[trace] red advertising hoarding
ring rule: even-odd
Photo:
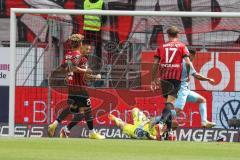
[[[130,123],[132,119],[130,110],[135,106],[136,106],[145,112],[146,115],[151,116],[159,115],[164,106],[164,98],[156,93],[149,94],[151,91],[138,91],[124,90],[102,89],[88,89],[91,97],[93,112],[95,119],[95,124],[102,125],[112,125],[112,122],[109,121],[107,117],[109,113],[111,113]],[[51,105],[51,121],[56,118],[56,114],[62,107],[61,103],[66,104],[67,95],[62,95],[53,91],[51,93],[52,99],[50,103],[48,100],[48,88],[26,87],[17,87],[16,92],[16,111],[15,113],[16,123],[25,124],[46,124],[48,119],[48,103],[52,104]],[[200,127],[200,117],[198,107],[196,104],[187,104],[187,105],[179,118],[180,118],[180,125],[184,127]],[[208,116],[211,120],[211,108],[212,104],[211,99],[211,92],[202,91],[201,94],[206,97],[210,99],[207,104],[208,106]],[[68,117],[67,120],[71,120],[71,117]]]
[[[151,92],[149,88],[150,82],[150,73],[153,57],[153,52],[142,53],[141,72],[141,84],[144,89],[134,89],[126,90],[116,89],[88,89],[91,99],[94,118],[95,116],[95,124],[104,125],[113,125],[108,119],[107,116],[110,112],[120,117],[127,122],[131,122],[131,115],[130,111],[135,105],[142,110],[149,116],[159,115],[164,106],[164,100],[160,92]],[[198,53],[194,62],[194,65],[197,71],[204,75],[214,78],[216,81],[216,85],[212,85],[207,82],[201,82],[192,78],[191,79],[191,88],[205,97],[207,101],[207,107],[208,119],[211,120],[214,113],[212,113],[213,108],[212,103],[212,91],[216,91],[220,92],[227,91],[239,91],[239,87],[240,79],[237,73],[239,72],[240,54],[238,53],[212,53],[209,52],[205,53]],[[45,124],[48,122],[49,110],[50,112],[51,121],[55,119],[56,114],[61,106],[60,104],[66,102],[67,96],[66,94],[61,94],[52,90],[50,95],[49,93],[47,88],[33,87],[17,87],[16,94],[16,123],[24,123]],[[200,127],[200,120],[199,107],[197,104],[187,103],[184,110],[179,118],[180,126],[185,127]],[[51,105],[51,110],[48,109],[47,105]],[[48,100],[50,96],[51,101]]]

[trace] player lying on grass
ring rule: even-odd
[[[207,119],[207,115],[206,100],[204,97],[197,93],[189,89],[189,77],[187,76],[186,65],[185,61],[183,61],[182,77],[181,82],[180,90],[178,92],[178,96],[174,104],[177,115],[179,115],[182,110],[183,110],[186,103],[187,102],[191,102],[198,103],[201,117],[201,125],[204,127],[210,128],[215,126],[216,124],[213,122],[209,122]],[[191,75],[195,78],[201,81],[207,81],[211,83],[215,83],[214,79],[206,77],[205,77],[196,71],[192,63],[191,62],[190,71],[190,75]],[[196,51],[192,49],[190,49],[189,52],[190,52],[190,56],[189,57],[191,61],[193,61],[195,57]]]
[[[83,53],[81,53],[82,49],[82,42],[83,36],[79,34],[73,34],[70,38],[71,46],[72,50],[66,54],[63,64],[57,69],[60,70],[66,71],[67,76],[66,77],[66,82],[68,89],[68,99],[67,103],[68,107],[63,110],[58,117],[53,123],[49,125],[48,129],[48,133],[50,137],[54,136],[57,125],[63,121],[69,114],[74,114],[74,117],[71,123],[67,126],[61,129],[60,137],[68,137],[70,133],[70,129],[74,126],[76,122],[78,122],[84,118],[86,120],[89,131],[89,138],[96,139],[104,139],[105,137],[94,131],[93,124],[93,119],[90,98],[86,89],[87,86],[86,79],[100,79],[99,75],[95,75],[91,74],[92,71],[88,68],[87,59]]]
[[[130,138],[139,139],[161,140],[162,140],[162,136],[167,130],[167,126],[165,125],[162,130],[159,125],[160,124],[157,124],[152,127],[149,126],[150,122],[149,124],[150,121],[142,111],[141,111],[137,108],[133,108],[131,111],[133,119],[133,124],[131,124],[127,123],[111,114],[109,114],[109,119],[115,122],[117,126],[121,128],[124,134],[128,135]],[[173,124],[174,128],[176,128],[176,125],[178,124]],[[170,140],[173,138],[167,137]]]

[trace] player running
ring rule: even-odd
[[[160,131],[159,124],[154,125],[154,127],[150,127],[149,125],[150,120],[148,119],[144,113],[137,108],[133,108],[131,111],[133,119],[133,124],[131,124],[127,123],[111,114],[109,114],[109,119],[115,122],[117,126],[121,128],[124,134],[128,135],[130,138],[139,139],[162,140],[161,136],[163,134],[159,132],[165,131],[166,127],[166,126],[162,129]]]
[[[63,120],[70,114],[74,114],[74,117],[72,121],[67,127],[63,127],[60,132],[60,137],[68,137],[70,133],[70,129],[76,124],[71,123],[74,122],[78,122],[84,118],[86,119],[87,125],[89,129],[89,138],[94,139],[105,139],[105,137],[96,132],[93,128],[93,118],[92,114],[91,103],[86,87],[87,86],[85,78],[87,75],[87,78],[93,78],[100,79],[99,75],[92,75],[90,70],[87,66],[87,59],[84,54],[81,54],[83,36],[80,34],[73,34],[70,38],[72,50],[66,54],[63,64],[57,69],[67,71],[67,75],[66,80],[68,88],[68,104],[69,108],[64,109],[53,123],[49,125],[48,129],[48,133],[50,137],[54,136],[55,131],[58,124]]]
[[[172,115],[171,111],[174,107],[174,103],[177,97],[178,90],[180,89],[181,79],[182,67],[182,63],[183,59],[186,61],[187,71],[189,74],[190,66],[189,52],[187,48],[183,43],[178,40],[178,36],[179,30],[177,27],[173,26],[167,30],[167,32],[169,40],[167,43],[163,44],[160,45],[154,57],[154,63],[152,69],[152,75],[151,88],[153,91],[157,89],[160,86],[164,97],[166,100],[165,106],[162,112],[162,116],[158,116],[151,120],[151,125],[157,124],[157,123],[161,124],[162,127],[164,123],[168,125],[167,126],[170,133],[171,132],[172,124]],[[157,72],[159,68],[160,76],[160,80],[158,80],[157,76]]]
[[[181,84],[180,90],[179,90],[177,99],[176,100],[174,106],[175,106],[176,114],[179,115],[182,110],[183,110],[186,103],[186,102],[190,102],[199,103],[199,107],[201,118],[201,124],[203,127],[210,128],[215,126],[216,124],[213,122],[209,122],[207,119],[207,118],[206,99],[202,96],[199,94],[189,89],[189,77],[187,76],[186,65],[185,61],[183,61],[183,66]],[[190,71],[190,75],[191,75],[195,78],[201,81],[207,81],[211,83],[215,83],[214,79],[206,77],[197,72],[196,71],[192,63],[191,62]],[[196,51],[191,49],[190,50],[190,55],[189,57],[191,61],[193,61],[195,57]]]

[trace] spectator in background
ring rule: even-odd
[[[89,44],[93,43],[93,46],[95,46],[95,56],[96,56],[93,60],[95,61],[92,63],[96,64],[95,68],[98,69],[100,68],[102,56],[102,46],[101,31],[101,27],[104,22],[105,24],[106,18],[107,17],[95,15],[85,15],[84,18],[84,22],[83,27],[85,39],[85,43]],[[86,10],[105,10],[104,4],[103,0],[85,0],[83,5],[83,9]]]

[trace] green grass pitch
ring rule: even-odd
[[[204,142],[167,142],[140,140],[116,140],[110,139],[104,140],[76,139],[41,138],[37,139],[31,138],[25,138],[21,139],[15,138],[12,139],[8,138],[0,138],[0,160],[162,160],[211,160],[240,160],[240,143],[220,143],[214,142],[210,143]]]

